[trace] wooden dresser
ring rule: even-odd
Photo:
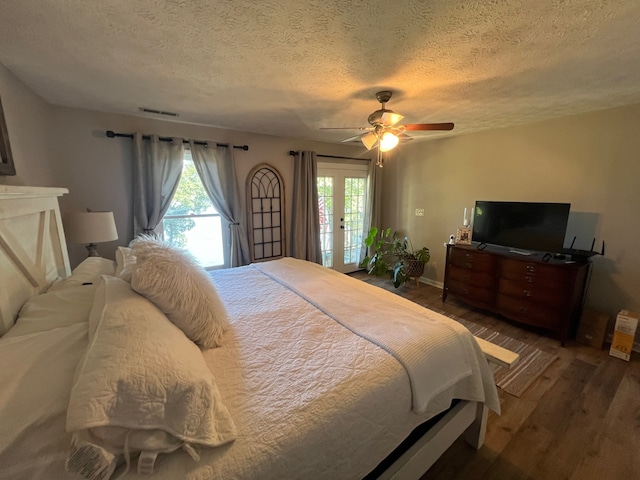
[[[589,262],[567,263],[563,261],[551,259],[543,261],[541,255],[522,256],[518,254],[510,253],[508,249],[489,247],[481,251],[474,246],[447,245],[447,250],[443,296],[443,303],[449,295],[454,295],[466,303],[501,315],[514,321],[550,330],[558,336],[563,347],[567,338],[574,334],[581,312],[590,266]]]

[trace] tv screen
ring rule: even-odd
[[[570,208],[570,204],[566,203],[503,202],[495,201],[477,201],[475,206],[472,239],[475,242],[504,246],[516,249],[541,251],[557,253],[562,251],[567,225]]]

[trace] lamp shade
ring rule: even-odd
[[[80,212],[72,213],[69,217],[67,225],[67,235],[70,242],[77,243],[90,243],[92,244],[117,240],[118,235],[113,214],[113,212],[105,212],[89,211],[87,212]]]
[[[383,152],[386,152],[391,150],[397,146],[399,142],[399,138],[391,132],[384,132],[380,141],[379,149]]]

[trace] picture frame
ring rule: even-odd
[[[16,175],[16,172],[10,145],[8,132],[3,109],[1,99],[0,97],[0,175]]]
[[[455,243],[462,245],[471,245],[472,233],[472,228],[468,226],[462,226],[457,228],[457,231]]]

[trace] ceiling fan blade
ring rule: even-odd
[[[409,124],[405,125],[405,129],[409,131],[419,131],[442,130],[452,130],[454,127],[454,123],[431,123],[427,124]]]
[[[359,134],[348,138],[341,141],[343,143],[354,141],[360,141],[361,139],[364,135],[368,135],[363,133],[364,134]]]
[[[413,137],[404,133],[401,133],[397,134],[400,143],[405,143],[409,141],[413,140]]]

